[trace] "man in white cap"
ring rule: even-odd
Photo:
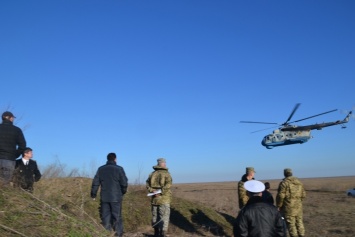
[[[286,237],[286,234],[284,230],[284,223],[281,215],[275,206],[269,204],[264,202],[262,198],[262,193],[265,189],[265,185],[261,182],[256,180],[251,180],[244,183],[244,188],[246,189],[249,196],[249,200],[239,213],[233,230],[234,234],[234,237]]]

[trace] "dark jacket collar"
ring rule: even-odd
[[[8,124],[12,125],[14,123],[9,120],[4,120],[3,119],[2,124]]]
[[[114,161],[107,161],[106,165],[116,165],[116,162]]]
[[[263,200],[261,196],[252,196],[248,201],[246,205],[248,205],[256,203],[263,202]]]
[[[157,171],[158,170],[168,170],[168,168],[166,168],[156,165],[157,166],[153,166],[153,169]]]

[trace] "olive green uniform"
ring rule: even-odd
[[[283,181],[279,184],[278,193],[276,199],[276,206],[281,209],[285,216],[286,221],[290,236],[292,237],[305,236],[305,230],[303,222],[303,209],[302,202],[306,196],[306,193],[304,189],[303,185],[295,176],[290,176],[283,179]]]
[[[245,175],[243,175],[241,179],[238,183],[238,194],[239,208],[242,209],[247,203],[249,199],[249,197],[247,193],[247,191],[244,187],[244,183],[248,180],[245,173]]]
[[[157,195],[153,195],[151,200],[152,216],[152,226],[157,227],[167,233],[169,223],[170,211],[170,205],[172,198],[172,193],[170,189],[172,185],[172,178],[169,172],[168,173],[168,168],[164,168],[157,165],[152,167],[155,171],[150,174],[146,182],[146,186],[147,190],[151,193],[157,190],[161,189],[161,194]]]

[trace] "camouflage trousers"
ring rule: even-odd
[[[305,230],[303,222],[303,217],[302,215],[294,216],[290,216],[286,215],[285,217],[287,225],[288,230],[291,237],[295,237],[304,236],[305,234]]]
[[[162,230],[166,232],[167,232],[169,223],[170,213],[170,204],[163,204],[159,205],[152,205],[152,209],[151,207],[152,213],[152,225],[153,227],[157,227]]]

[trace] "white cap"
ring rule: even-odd
[[[244,183],[244,188],[248,191],[254,193],[259,193],[265,190],[265,186],[262,182],[255,180],[251,180]]]

